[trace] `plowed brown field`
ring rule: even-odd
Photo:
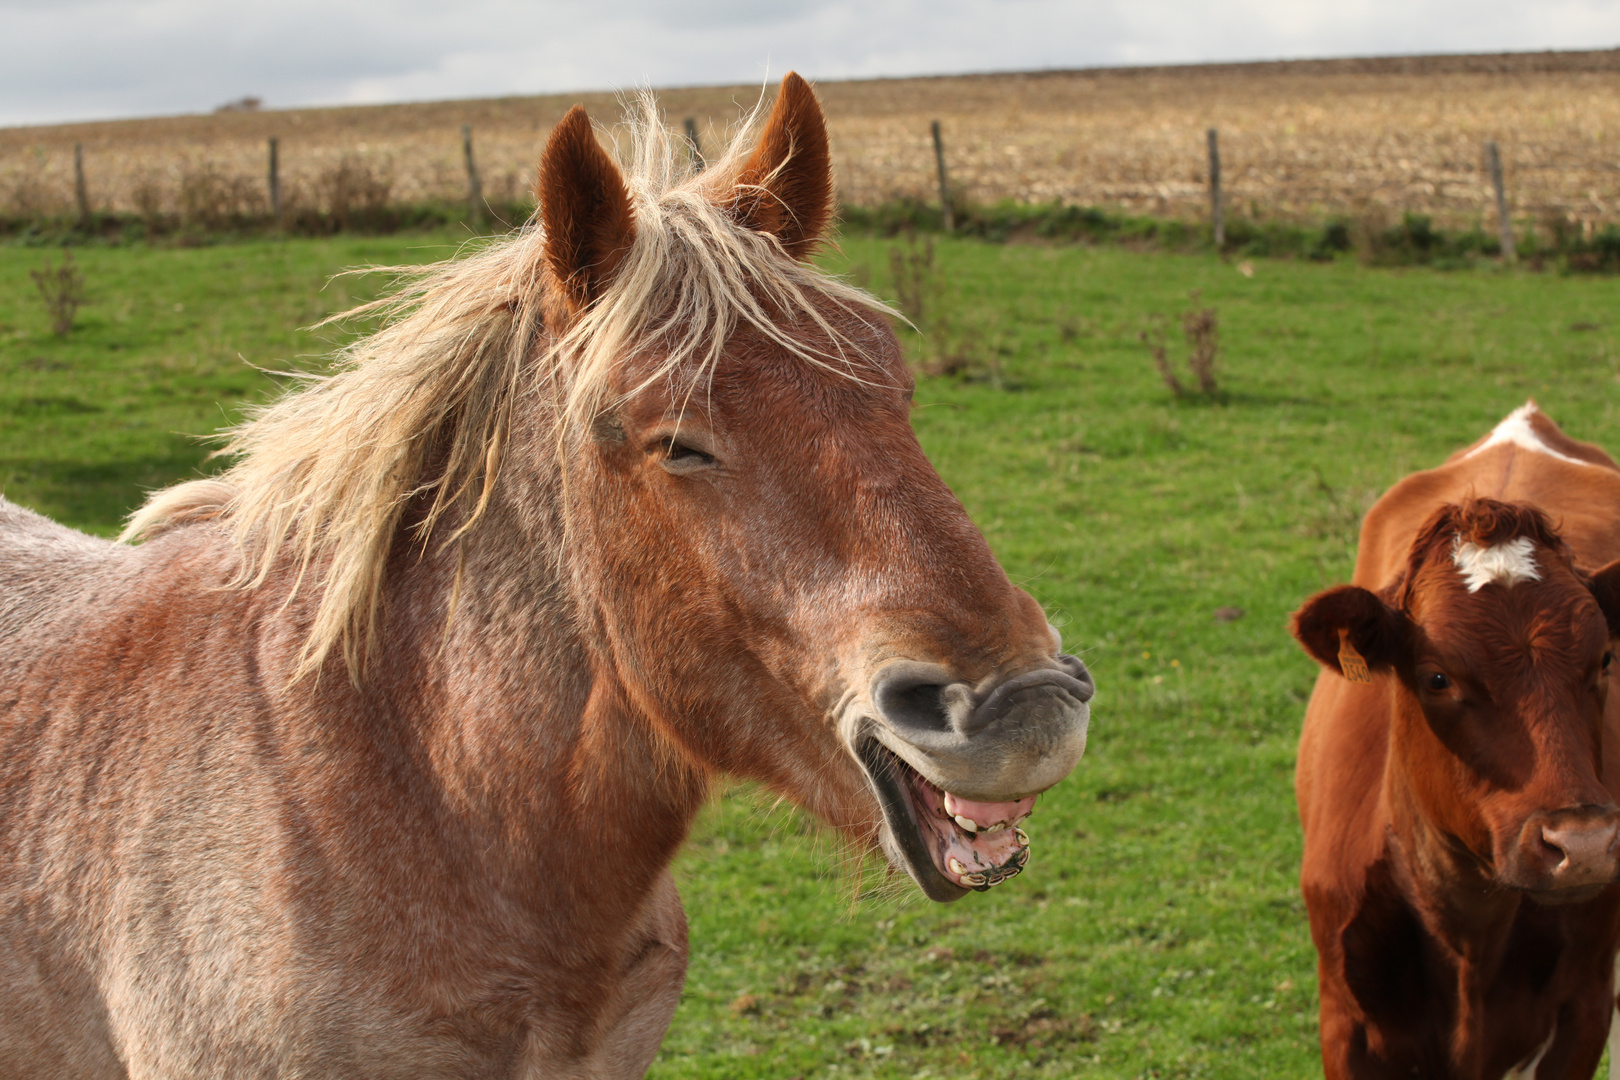
[[[942,121],[953,185],[969,200],[1060,201],[1171,216],[1200,216],[1205,201],[1205,128],[1220,128],[1228,202],[1236,212],[1304,219],[1370,210],[1428,213],[1447,225],[1494,220],[1481,147],[1488,139],[1500,142],[1513,212],[1521,218],[1554,214],[1594,225],[1620,220],[1620,50],[1600,52],[1317,61],[829,82],[819,87],[830,121],[842,198],[857,205],[936,196],[929,120]],[[0,214],[65,212],[73,205],[72,146],[83,143],[90,201],[96,209],[173,211],[199,175],[231,184],[249,208],[263,199],[267,137],[280,138],[283,177],[294,201],[319,204],[344,161],[386,185],[389,202],[465,198],[460,127],[472,124],[487,197],[520,196],[546,134],[569,105],[582,100],[600,121],[618,116],[614,95],[600,93],[402,105],[230,113],[0,130]],[[659,95],[672,124],[693,115],[706,145],[713,145],[757,87],[666,90]]]

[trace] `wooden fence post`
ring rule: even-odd
[[[704,170],[706,163],[703,157],[696,124],[694,118],[688,116],[684,122],[685,135],[689,143],[695,172],[700,172]]]
[[[277,232],[281,232],[282,224],[281,193],[279,175],[279,139],[272,135],[268,141],[268,193],[274,227]]]
[[[472,140],[472,130],[470,124],[464,124],[462,129],[464,154],[468,180],[468,194],[470,218],[472,225],[481,225],[484,219],[484,210],[481,183],[475,162]]]
[[[1488,141],[1485,146],[1487,165],[1494,191],[1496,207],[1499,219],[1499,232],[1501,252],[1504,263],[1512,263],[1516,261],[1516,249],[1511,218],[1506,200],[1503,174],[1498,146],[1495,141]]]
[[[75,191],[79,214],[80,225],[87,231],[91,225],[91,215],[84,169],[82,143],[76,143],[74,149]]]
[[[954,215],[948,185],[940,123],[937,119],[931,122],[931,129],[936,161],[944,230],[948,233],[954,231]]]
[[[1207,140],[1209,164],[1209,180],[1211,207],[1211,216],[1214,245],[1218,254],[1224,248],[1225,238],[1224,212],[1221,181],[1221,169],[1217,129],[1211,127],[1207,132]]]

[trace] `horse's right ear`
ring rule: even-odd
[[[585,109],[576,105],[551,132],[541,157],[536,194],[545,231],[545,261],[570,310],[577,315],[602,295],[633,241],[635,230],[630,194],[618,167],[597,141]]]
[[[1369,671],[1386,670],[1396,665],[1405,640],[1406,618],[1373,593],[1353,584],[1330,589],[1312,596],[1294,615],[1292,631],[1307,652],[1321,664],[1341,674],[1347,674],[1340,662],[1347,644],[1362,658]]]

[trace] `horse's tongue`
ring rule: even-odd
[[[954,818],[965,817],[975,822],[978,828],[987,828],[1002,823],[1013,826],[1032,811],[1035,801],[1034,796],[1012,802],[980,802],[964,799],[946,791],[944,795],[944,806],[946,813]]]

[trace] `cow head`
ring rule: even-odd
[[[1402,773],[1403,791],[1426,827],[1501,886],[1525,890],[1545,900],[1579,899],[1620,878],[1620,813],[1601,776],[1604,707],[1612,658],[1611,639],[1620,634],[1620,561],[1589,577],[1574,567],[1570,554],[1545,515],[1528,505],[1473,499],[1438,509],[1418,533],[1402,577],[1379,595],[1354,585],[1330,589],[1311,598],[1295,616],[1294,634],[1318,662],[1348,678],[1386,682],[1393,697],[1389,767]]]

